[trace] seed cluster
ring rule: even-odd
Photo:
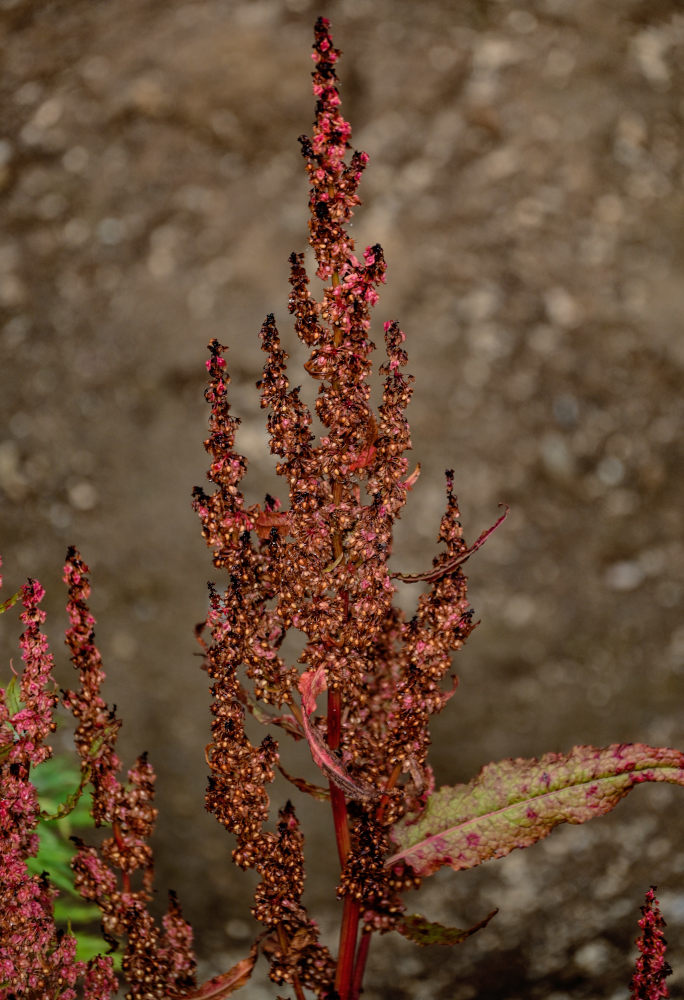
[[[97,904],[101,910],[103,936],[114,947],[123,938],[125,945],[121,968],[129,985],[128,1000],[147,1000],[188,994],[194,982],[195,965],[191,929],[183,919],[175,895],[171,898],[160,928],[147,910],[153,894],[153,856],[149,843],[158,813],[153,804],[155,774],[144,753],[128,771],[126,785],[117,778],[121,765],[115,749],[120,723],[99,692],[104,676],[100,652],[94,642],[94,619],[87,604],[90,592],[89,571],[76,549],[69,549],[64,578],[69,590],[68,612],[70,625],[65,637],[74,667],[79,671],[80,689],[64,692],[64,702],[78,720],[75,740],[84,774],[92,784],[92,813],[96,826],[107,826],[112,832],[96,847],[75,838],[78,850],[72,864],[75,886],[84,898]]]
[[[266,788],[278,763],[279,747],[269,736],[254,747],[244,730],[245,711],[308,740],[313,758],[331,783],[331,796],[345,794],[348,834],[338,892],[359,904],[366,930],[388,930],[401,925],[403,891],[419,883],[408,868],[386,868],[390,826],[406,813],[421,810],[434,782],[427,760],[429,716],[443,708],[456,687],[442,683],[451,669],[451,653],[462,646],[473,626],[458,556],[466,551],[450,472],[447,476],[447,508],[438,534],[446,549],[435,561],[435,577],[410,622],[392,603],[396,587],[388,566],[394,527],[420,471],[409,472],[410,431],[406,416],[413,378],[406,375],[405,336],[396,322],[384,323],[385,361],[380,367],[383,401],[374,411],[368,379],[372,368],[371,313],[387,270],[381,246],[368,246],[359,258],[346,228],[359,201],[357,190],[368,155],[355,151],[347,162],[351,129],[341,114],[335,65],[341,53],[333,45],[327,20],[320,17],[315,28],[313,88],[317,101],[313,133],[300,139],[310,183],[309,243],[317,261],[316,277],[326,284],[320,299],[313,296],[302,253],[291,254],[289,308],[298,338],[311,349],[304,371],[319,385],[314,409],[324,431],[317,439],[312,432],[313,414],[288,379],[287,360],[273,314],[264,320],[260,341],[267,357],[259,387],[278,475],[286,482],[287,504],[267,496],[264,504],[247,508],[240,488],[247,462],[234,448],[240,422],[230,414],[225,348],[214,340],[209,346],[207,401],[211,406],[208,477],[215,491],[194,490],[194,504],[216,567],[227,571],[229,581],[222,595],[212,586],[206,626],[211,634],[205,665],[213,682],[212,739],[206,752],[211,769],[206,805],[237,839],[234,861],[261,873],[253,911],[278,942],[268,946],[272,979],[309,985],[322,997],[332,989],[332,964],[300,902],[304,875],[301,834],[291,804],[283,810],[275,833],[266,830],[269,802]],[[289,629],[304,633],[305,645],[297,666],[286,664],[280,649]],[[329,700],[327,717],[314,716],[315,703],[300,700],[313,680]],[[258,702],[285,708],[286,715],[267,716]],[[339,724],[330,706],[341,704]]]

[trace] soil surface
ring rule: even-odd
[[[307,185],[296,138],[312,124],[309,49],[315,16],[328,14],[340,48],[343,109],[354,126],[354,145],[371,154],[354,231],[359,246],[381,242],[390,270],[375,317],[400,319],[417,384],[409,416],[422,473],[398,532],[393,566],[409,573],[430,567],[444,494],[444,469],[453,467],[469,540],[495,519],[500,501],[512,506],[507,522],[468,565],[471,600],[482,622],[459,657],[460,690],[434,728],[438,779],[467,781],[487,760],[631,740],[684,747],[683,501],[684,9],[674,0],[342,0],[316,5],[306,0],[63,0],[0,0],[2,70],[0,333],[0,539],[8,594],[29,574],[43,581],[61,685],[72,681],[59,636],[65,625],[60,570],[67,544],[77,544],[92,569],[94,611],[108,675],[107,697],[124,720],[122,750],[127,763],[147,749],[158,772],[157,882],[161,902],[173,886],[195,927],[203,972],[213,975],[243,955],[254,928],[249,912],[252,879],[230,867],[232,842],[203,810],[209,698],[193,638],[213,570],[190,505],[190,487],[205,480],[204,358],[211,337],[230,345],[234,410],[243,420],[237,445],[250,459],[249,503],[283,491],[274,474],[254,383],[262,370],[257,333],[272,310],[297,367],[306,357],[293,342],[287,307],[287,255],[305,248]],[[684,796],[679,788],[648,786],[592,825],[562,828],[541,845],[465,874],[443,873],[428,881],[410,907],[446,923],[469,927],[498,905],[492,924],[456,950],[419,949],[392,935],[372,945],[367,1000],[554,1000],[627,997],[642,894],[654,882],[668,923],[673,995],[684,991]],[[302,807],[312,862],[305,898],[331,941],[337,919],[329,816],[317,805]],[[2,621],[4,675],[19,628],[9,614]],[[254,1000],[279,992],[261,979],[244,990]],[[283,782],[273,789],[276,804],[290,794]]]

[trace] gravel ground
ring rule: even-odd
[[[174,886],[195,926],[204,970],[213,974],[246,951],[250,878],[230,870],[230,841],[202,810],[208,719],[206,677],[198,671],[191,628],[203,616],[210,565],[188,497],[205,470],[204,347],[213,336],[231,345],[235,412],[244,419],[238,444],[250,459],[249,501],[277,491],[254,384],[261,371],[257,331],[270,310],[289,339],[287,256],[306,242],[306,181],[296,139],[312,122],[308,53],[315,16],[329,15],[340,48],[343,102],[357,146],[371,154],[354,231],[359,245],[381,242],[390,268],[376,319],[400,318],[417,382],[411,412],[415,456],[424,469],[397,537],[395,567],[410,572],[429,566],[443,499],[443,469],[454,466],[467,538],[473,539],[509,502],[511,517],[468,566],[471,599],[482,622],[459,658],[460,692],[434,730],[439,780],[467,781],[487,760],[629,739],[684,747],[682,383],[684,290],[684,10],[675,0],[420,0],[165,1],[0,0],[3,130],[0,146],[0,307],[1,311],[0,536],[9,593],[30,573],[47,585],[50,631],[58,651],[64,620],[60,569],[67,544],[77,543],[92,568],[98,636],[108,667],[108,696],[124,719],[124,756],[148,749],[159,775],[158,886]],[[669,929],[673,995],[684,994],[684,799],[677,788],[641,788],[613,814],[586,827],[561,829],[541,845],[465,874],[441,873],[425,885],[414,905],[433,918],[465,926],[499,905],[493,924],[455,951],[419,950],[390,935],[374,945],[366,997],[423,1000],[626,999],[639,906],[648,884],[658,883]],[[306,895],[328,935],[336,924],[327,819],[308,807],[312,868]],[[16,637],[16,620],[2,623],[3,663]],[[245,995],[273,997],[277,989],[255,983]],[[295,365],[305,357],[289,340]]]

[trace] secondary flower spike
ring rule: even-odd
[[[636,943],[640,953],[636,961],[635,971],[632,979],[630,997],[634,1000],[659,1000],[670,996],[665,980],[673,972],[665,959],[666,943],[663,931],[665,922],[661,915],[658,900],[655,894],[656,887],[652,886],[646,891],[645,904],[641,907],[642,916],[638,923],[642,932]]]

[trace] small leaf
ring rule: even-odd
[[[426,808],[416,821],[403,820],[390,831],[399,850],[386,861],[388,866],[404,861],[419,875],[425,876],[448,864],[455,870],[468,869],[488,860],[505,856],[516,848],[527,847],[547,836],[553,828],[564,822],[578,824],[608,812],[637,784],[649,781],[684,785],[684,754],[669,748],[655,748],[642,744],[616,744],[603,749],[586,746],[576,747],[567,754],[549,753],[538,759],[511,759],[487,765],[469,784],[441,788],[429,798]]]
[[[435,944],[449,946],[461,943],[474,933],[486,926],[489,922],[498,912],[498,908],[490,912],[485,918],[466,930],[447,927],[438,923],[429,921],[421,915],[413,914],[406,917],[402,925],[396,928],[403,936],[417,944],[424,946]]]
[[[282,728],[297,740],[303,739],[303,734],[294,716],[289,714],[276,715],[263,709],[259,703],[249,695],[246,695],[246,706],[248,710],[259,723],[266,725],[276,725]]]
[[[81,775],[81,779],[76,789],[67,796],[66,800],[55,809],[54,805],[50,808],[44,807],[41,811],[41,819],[48,821],[53,821],[61,819],[74,812],[78,805],[85,790],[86,785],[91,775],[91,770],[90,766],[86,766]]]
[[[289,532],[289,511],[261,511],[258,504],[256,510],[257,515],[254,521],[254,525],[258,538],[263,539],[268,539],[273,528],[275,527],[280,535],[287,535]]]
[[[15,605],[22,595],[22,591],[21,589],[2,602],[0,602],[0,614],[5,612]]]
[[[227,972],[220,974],[198,987],[182,994],[185,1000],[222,1000],[246,984],[252,973],[258,954],[258,942],[254,942],[248,956],[240,961]],[[167,994],[169,1000],[175,1000],[176,994],[171,993]]]
[[[20,695],[20,685],[17,676],[13,676],[10,680],[5,689],[4,699],[10,719],[26,707],[22,701]]]
[[[298,686],[302,697],[302,705],[306,715],[310,715],[316,710],[316,698],[327,689],[327,682],[325,668],[321,666],[316,669],[305,671],[300,677]]]
[[[505,507],[504,512],[491,527],[481,533],[472,546],[463,550],[430,570],[423,573],[408,574],[392,573],[391,577],[406,583],[421,582],[434,582],[452,573],[475,552],[482,546],[489,537],[506,518],[509,512],[509,508],[507,504],[499,505]]]
[[[316,697],[328,688],[324,668],[320,667],[315,670],[309,670],[302,674],[299,681],[299,689],[302,696],[302,723],[305,736],[309,745],[313,761],[328,778],[332,782],[343,791],[347,798],[363,801],[369,801],[380,797],[378,790],[370,784],[359,782],[350,775],[336,755],[334,755],[318,731],[309,721],[309,715],[316,710]]]
[[[88,749],[87,754],[90,759],[96,759],[105,742],[109,742],[118,732],[121,726],[121,721],[117,719],[113,719],[107,722],[100,733],[96,736]]]
[[[312,796],[314,798],[323,801],[330,801],[330,790],[310,783],[304,779],[295,777],[287,772],[283,766],[278,764],[278,768],[285,778],[301,791]]]

